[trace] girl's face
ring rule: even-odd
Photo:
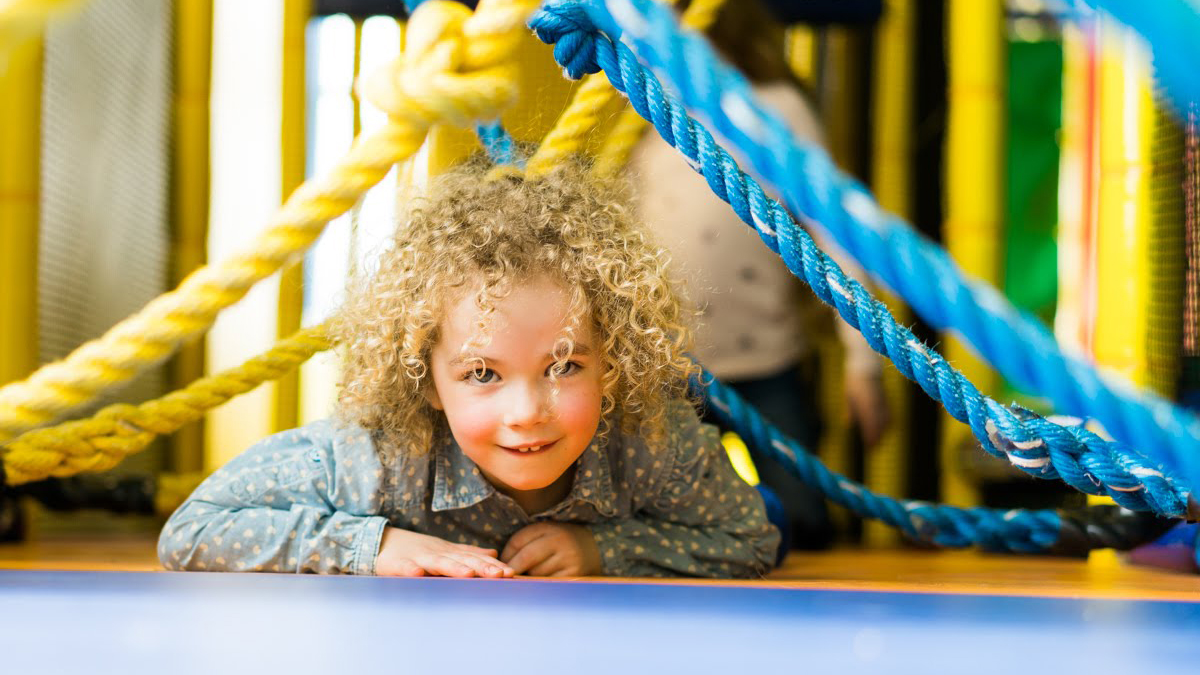
[[[444,412],[455,440],[493,485],[522,504],[543,502],[541,498],[555,494],[555,502],[567,493],[572,478],[568,470],[588,446],[599,427],[601,404],[601,366],[597,343],[587,320],[578,321],[574,352],[551,380],[551,370],[556,367],[555,346],[576,318],[568,315],[568,294],[558,283],[544,276],[515,286],[508,296],[496,299],[485,346],[474,348],[479,312],[472,292],[449,304],[431,359],[433,390],[429,395],[431,405]]]

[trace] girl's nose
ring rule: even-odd
[[[512,389],[512,394],[508,399],[503,416],[503,420],[506,425],[516,427],[536,425],[546,420],[548,403],[547,399],[548,393],[542,386],[514,385]]]

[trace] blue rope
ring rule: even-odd
[[[674,100],[667,98],[651,72],[639,64],[628,47],[597,35],[577,6],[543,8],[530,22],[544,42],[555,42],[555,58],[574,77],[603,68],[615,88],[627,94],[635,110],[651,121],[666,141],[681,151],[719,197],[728,202],[745,222],[755,228],[770,249],[780,254],[791,271],[808,284],[822,301],[834,306],[846,321],[861,332],[874,350],[889,357],[905,376],[917,382],[931,397],[942,402],[953,417],[969,424],[984,448],[1038,478],[1060,478],[1083,493],[1107,494],[1124,507],[1178,517],[1186,511],[1186,492],[1130,449],[1102,439],[1080,427],[1062,427],[1022,409],[1009,410],[984,395],[891,316],[887,309],[825,255],[779,203],[766,197],[761,187],[738,169],[736,162]]]
[[[667,10],[647,0],[550,1],[534,19],[545,41],[555,41],[555,56],[570,77],[578,77],[603,65],[611,80],[632,79],[631,101],[650,96],[640,112],[653,122],[669,143],[676,137],[681,152],[696,160],[696,143],[704,143],[699,156],[711,163],[727,163],[736,188],[732,200],[743,193],[733,160],[708,158],[715,147],[706,133],[701,139],[662,98],[661,86],[650,76],[642,76],[630,49],[620,42],[621,55],[614,54],[608,38],[597,40],[596,28],[621,37],[616,18],[626,29],[623,35],[655,71],[668,75],[684,103],[747,157],[752,168],[783,192],[791,211],[826,229],[840,245],[900,295],[932,326],[959,330],[1008,379],[1025,388],[1045,394],[1065,413],[1099,419],[1114,437],[1136,445],[1151,458],[1194,484],[1200,481],[1200,421],[1157,396],[1136,394],[1126,383],[1108,380],[1081,359],[1063,355],[1051,333],[1033,317],[1017,310],[991,287],[968,280],[939,246],[922,238],[901,220],[885,213],[859,183],[837,171],[826,153],[813,145],[797,144],[784,124],[760,106],[742,77],[716,60],[706,42],[693,34],[681,34]],[[776,223],[775,207],[755,206],[756,227]],[[704,171],[717,195],[724,195],[723,166]],[[785,262],[798,274],[801,260],[788,260],[796,251],[783,247]],[[846,297],[840,292],[832,299],[847,320]],[[1018,429],[1004,429],[1003,433],[1020,445],[1037,439],[1010,435]],[[872,323],[866,339],[882,354]],[[731,203],[744,219],[748,213],[746,204]],[[818,277],[814,291],[825,282]]]
[[[1005,510],[980,507],[964,508],[912,500],[897,500],[871,491],[867,487],[832,472],[817,458],[765,420],[734,391],[705,371],[700,381],[692,385],[703,392],[711,414],[738,434],[758,453],[773,458],[799,479],[821,490],[830,500],[864,516],[880,520],[901,530],[913,539],[946,547],[963,547],[977,544],[991,550],[1031,553],[1044,551],[1058,543],[1061,524],[1058,514],[1052,510]]]
[[[476,126],[477,135],[486,152],[495,164],[500,166],[509,165],[524,169],[525,163],[524,158],[518,157],[515,151],[513,139],[498,119],[489,123],[481,123]]]

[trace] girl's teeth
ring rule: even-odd
[[[525,452],[534,452],[540,450],[542,446],[536,446],[532,447],[526,448],[521,451]]]

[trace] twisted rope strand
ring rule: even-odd
[[[838,172],[822,149],[795,142],[783,122],[761,109],[743,78],[716,60],[707,44],[696,36],[681,34],[667,12],[645,0],[622,0],[618,2],[549,2],[537,19],[548,37],[573,34],[573,42],[556,44],[555,56],[574,77],[592,71],[585,67],[595,56],[593,33],[597,24],[612,34],[625,36],[650,66],[668,74],[682,101],[708,121],[721,136],[744,153],[754,170],[783,191],[793,212],[826,228],[839,243],[877,277],[890,286],[936,328],[953,327],[978,348],[981,354],[1010,380],[1047,395],[1062,412],[1099,419],[1114,437],[1134,445],[1194,485],[1200,478],[1200,420],[1154,395],[1135,392],[1128,384],[1110,379],[1082,360],[1064,355],[1047,329],[1030,316],[1017,310],[991,287],[968,280],[937,245],[925,240],[900,220],[884,213],[860,184]],[[660,112],[650,111],[652,120],[658,127]],[[575,46],[570,52],[557,47],[564,44]]]
[[[821,300],[833,306],[850,325],[861,331],[873,349],[891,359],[905,376],[915,381],[955,418],[968,423],[986,451],[1005,458],[1027,473],[1040,478],[1059,478],[1086,494],[1108,494],[1124,507],[1178,517],[1186,511],[1186,491],[1128,448],[1104,440],[1080,427],[1062,427],[1019,408],[1013,411],[982,395],[971,383],[894,319],[886,307],[828,258],[780,204],[766,196],[761,187],[739,169],[735,161],[717,145],[710,134],[687,115],[679,104],[666,96],[651,72],[639,64],[628,48],[599,35],[587,52],[554,53],[568,71],[583,72],[603,68],[615,88],[627,94],[634,109],[651,121],[666,141],[681,151],[719,197],[730,204],[742,220],[753,227],[771,250],[781,255],[790,270],[809,285]],[[551,42],[561,26],[579,26],[579,22],[566,22],[548,10],[535,15],[533,24],[541,39]]]
[[[319,352],[329,349],[332,345],[323,325],[302,330],[279,342],[268,351],[220,374],[196,380],[184,388],[139,405],[119,404],[107,406],[89,418],[26,432],[0,449],[4,472],[10,485],[15,485],[50,477],[64,477],[84,472],[104,471],[115,466],[127,456],[145,449],[156,436],[173,432],[189,422],[199,419],[209,410],[268,381],[277,379]]]
[[[135,315],[122,321],[99,338],[81,346],[64,359],[44,366],[27,379],[0,387],[0,443],[53,420],[168,357],[181,342],[209,328],[219,311],[243,297],[250,287],[301,254],[317,238],[329,220],[344,213],[389,172],[391,166],[417,152],[431,124],[446,119],[463,124],[475,119],[495,118],[516,93],[514,65],[509,60],[536,0],[483,0],[475,14],[455,2],[424,2],[410,20],[408,45],[404,56],[368,82],[368,96],[390,115],[387,126],[357,141],[333,170],[302,185],[290,197],[248,251],[195,271],[176,289],[156,298]]]
[[[751,406],[745,403],[736,392],[705,371],[696,387],[702,390],[711,413],[745,440],[757,454],[771,457],[808,485],[815,486],[832,501],[862,516],[880,520],[899,529],[916,540],[947,547],[983,546],[987,549],[1030,553],[1044,551],[1058,542],[1061,526],[1059,514],[1052,510],[1005,510],[986,508],[963,508],[911,500],[899,500],[873,492],[865,486],[833,472],[823,465],[820,460],[768,422]]]
[[[640,141],[646,130],[648,124],[636,111],[626,105],[621,111],[617,120],[599,148],[593,170],[596,175],[603,177],[617,176],[627,166],[633,150]]]

